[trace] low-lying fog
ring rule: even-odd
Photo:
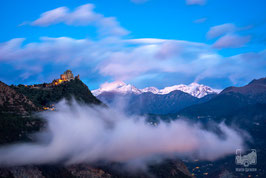
[[[244,140],[238,132],[222,123],[218,125],[225,137],[219,137],[213,132],[202,129],[199,124],[192,124],[182,120],[178,120],[168,123],[161,122],[157,127],[145,122],[146,118],[142,116],[128,116],[121,111],[116,110],[100,106],[91,106],[77,104],[74,100],[70,106],[63,101],[56,105],[56,111],[49,111],[41,113],[41,117],[48,122],[47,128],[36,135],[37,142],[31,143],[21,143],[0,147],[0,165],[4,166],[15,165],[54,163],[74,164],[77,163],[93,163],[99,161],[121,162],[130,164],[132,162],[144,163],[150,159],[165,157],[171,158],[176,156],[187,157],[192,159],[213,160],[230,154],[234,154],[236,149],[243,149]]]

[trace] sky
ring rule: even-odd
[[[81,0],[77,1],[69,0],[11,0],[7,1],[0,1],[0,80],[8,84],[32,84],[50,82],[54,79],[59,78],[60,74],[69,69],[73,71],[74,75],[80,74],[80,78],[91,89],[97,89],[102,83],[120,80],[134,85],[139,88],[153,86],[160,88],[177,84],[188,84],[196,82],[220,89],[230,86],[242,86],[256,78],[266,77],[266,0],[260,0],[134,0]]]

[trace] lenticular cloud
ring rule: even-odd
[[[154,126],[145,122],[145,117],[137,116],[127,116],[123,112],[100,106],[91,106],[81,105],[74,102],[70,105],[63,101],[56,106],[56,111],[42,112],[41,117],[47,121],[47,128],[37,135],[37,142],[33,143],[16,144],[2,147],[0,149],[0,166],[34,164],[57,163],[63,163],[67,165],[79,163],[92,163],[104,160],[104,161],[128,163],[132,161],[146,160],[150,158],[157,158],[159,155],[170,158],[174,156],[186,156],[194,159],[213,160],[226,155],[234,153],[236,148],[243,148],[243,140],[237,132],[223,124],[219,124],[218,126],[224,134],[223,139],[212,132],[203,129],[198,125],[189,123],[182,120],[173,121],[169,124],[164,123]]]

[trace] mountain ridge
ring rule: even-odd
[[[22,94],[26,96],[30,99],[37,105],[42,107],[47,106],[49,107],[50,105],[58,102],[64,98],[68,100],[70,100],[73,98],[79,101],[83,102],[87,104],[102,104],[100,100],[99,100],[93,95],[89,89],[81,80],[76,78],[67,82],[62,83],[58,85],[47,86],[47,84],[39,84],[32,88],[24,85],[12,86],[13,89]]]
[[[146,92],[139,94],[130,93],[128,94],[124,94],[117,92],[104,92],[97,96],[97,98],[111,107],[119,108],[124,110],[131,114],[164,114],[175,113],[182,109],[192,105],[200,103],[205,102],[216,96],[216,94],[210,94],[200,98],[195,97],[187,93],[183,92],[179,90],[175,90],[165,95],[155,94],[151,92]]]
[[[192,83],[188,85],[181,84],[179,85],[175,85],[161,89],[159,89],[155,87],[148,87],[141,89],[139,89],[134,86],[130,84],[127,84],[121,81],[117,81],[109,83],[104,83],[99,89],[93,90],[92,89],[92,93],[95,95],[93,96],[98,96],[102,94],[104,92],[116,92],[122,94],[141,94],[149,92],[156,94],[163,95],[171,93],[173,91],[178,90],[189,94],[195,97],[200,98],[201,98],[209,94],[217,94],[221,91],[220,90],[211,88],[211,87],[196,83]]]
[[[37,106],[27,97],[13,89],[4,83],[0,81],[0,113],[16,113],[20,114],[25,115],[29,114],[31,111],[38,111],[41,109]]]
[[[207,123],[216,122],[223,122],[227,125],[231,125],[232,127],[236,128],[245,132],[249,135],[249,138],[246,138],[246,143],[247,147],[256,149],[257,153],[259,153],[258,160],[257,169],[261,170],[256,173],[258,177],[265,177],[266,171],[264,165],[259,163],[265,162],[266,158],[265,140],[266,130],[265,131],[266,125],[265,119],[266,117],[266,78],[262,78],[260,79],[254,80],[244,86],[240,87],[229,87],[225,89],[219,94],[208,101],[204,103],[193,105],[183,109],[176,113],[171,116],[172,119],[182,118],[186,118],[193,122],[198,122],[208,127]],[[216,163],[216,167],[212,167],[218,171],[222,169],[226,163],[231,170],[229,171],[235,172],[234,156],[230,159],[221,162],[217,161]],[[215,170],[210,173],[210,177],[215,177]],[[239,174],[237,175],[244,178],[244,175],[240,176]]]
[[[179,114],[184,115],[189,115],[193,113],[193,115],[197,114],[198,115],[216,115],[214,116],[221,115],[225,115],[236,111],[243,107],[245,107],[249,105],[260,104],[266,104],[266,78],[262,78],[260,79],[251,81],[251,82],[244,86],[240,87],[230,87],[226,88],[220,93],[207,102],[199,104],[185,108],[179,112]]]

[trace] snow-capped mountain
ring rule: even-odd
[[[148,87],[140,90],[142,93],[149,92],[156,94],[157,94],[161,91],[157,88],[155,87]]]
[[[134,86],[129,84],[127,84],[121,81],[114,81],[116,82],[106,83],[102,84],[100,89],[92,90],[93,95],[96,96],[97,96],[103,93],[104,92],[114,92],[124,94],[132,93],[137,94],[141,94],[142,92],[142,91],[138,89]]]
[[[188,85],[181,84],[168,87],[166,87],[163,89],[159,89],[155,87],[148,87],[143,89],[139,89],[132,85],[119,81],[117,81],[110,83],[106,83],[100,86],[102,87],[100,88],[91,92],[96,96],[97,96],[104,92],[114,92],[122,94],[130,94],[128,93],[135,94],[140,94],[150,92],[154,94],[158,94],[163,95],[168,94],[173,91],[177,90],[182,91],[191,95],[198,98],[201,98],[209,94],[217,94],[222,90],[215,89],[211,89],[213,88],[200,84],[196,83],[192,83]]]
[[[160,90],[158,94],[167,94],[173,91],[178,90],[182,91],[191,95],[198,98],[201,98],[209,94],[217,94],[222,90],[212,89],[211,87],[196,83],[192,83],[188,85],[181,84],[179,85],[169,86],[171,87],[165,87],[164,89]]]

